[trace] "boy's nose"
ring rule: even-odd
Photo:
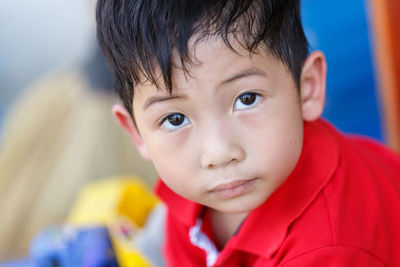
[[[225,127],[218,127],[209,128],[207,132],[201,139],[202,145],[201,164],[202,168],[212,169],[227,166],[231,164],[238,163],[242,161],[245,157],[245,152],[240,144],[231,131]]]

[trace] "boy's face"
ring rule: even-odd
[[[241,54],[233,53],[221,40],[200,42],[195,46],[194,55],[198,62],[190,67],[190,74],[186,75],[180,70],[174,69],[173,91],[171,95],[165,90],[158,90],[154,84],[143,84],[136,87],[133,109],[138,131],[132,126],[131,133],[143,156],[152,161],[164,182],[176,193],[186,198],[223,212],[236,213],[248,212],[262,204],[285,180],[293,170],[298,160],[302,149],[303,131],[302,98],[288,69],[279,61],[264,53],[254,54],[250,57],[248,52],[238,46],[234,48]]]

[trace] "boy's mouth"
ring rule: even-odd
[[[237,180],[226,183],[225,183],[218,185],[210,190],[209,192],[215,195],[220,198],[233,198],[244,194],[252,190],[253,186],[256,182],[258,178],[251,178],[253,179],[243,180]]]

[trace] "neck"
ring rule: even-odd
[[[247,217],[248,213],[225,213],[212,209],[210,209],[211,224],[217,248],[221,251],[225,245],[228,241],[233,235],[246,217]]]

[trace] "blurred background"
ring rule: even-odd
[[[26,1],[1,0],[0,5],[0,104],[0,130],[3,126],[4,116],[8,109],[24,89],[34,81],[51,71],[60,71],[74,66],[78,66],[90,56],[91,45],[95,38],[90,3],[86,0],[50,0]]]
[[[5,0],[0,2],[0,258],[0,262],[29,257],[30,241],[44,228],[63,224],[67,220],[80,191],[84,186],[101,179],[116,176],[134,175],[140,178],[148,188],[152,187],[157,176],[153,167],[139,156],[127,134],[123,132],[114,120],[111,113],[111,106],[118,101],[114,95],[111,75],[98,47],[95,32],[94,10],[95,0],[51,0],[21,1]]]
[[[126,134],[121,131],[113,120],[109,109],[117,100],[111,91],[112,83],[105,64],[96,44],[94,18],[94,0],[43,0],[29,1],[1,0],[0,6],[0,262],[27,256],[30,240],[41,228],[64,222],[80,188],[88,182],[113,175],[134,174],[140,176],[150,188],[153,184],[156,176],[154,169],[139,157]],[[384,142],[395,150],[400,151],[400,113],[399,50],[394,48],[399,45],[399,5],[396,0],[340,0],[336,1],[302,0],[302,7],[304,27],[312,48],[325,51],[328,63],[327,100],[324,117],[345,132],[363,134]]]

